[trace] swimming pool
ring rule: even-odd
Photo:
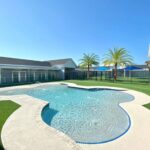
[[[91,144],[95,144],[107,142],[111,141],[119,137],[128,131],[131,123],[128,114],[119,105],[119,103],[125,102],[133,100],[133,96],[120,91],[111,90],[105,89],[93,89],[89,90],[73,88],[70,88],[65,85],[53,85],[47,86],[46,85],[30,89],[22,89],[6,91],[0,92],[0,95],[6,95],[25,94],[44,100],[49,102],[50,104],[43,109],[42,113],[42,117],[45,122],[49,125],[63,132],[68,135],[78,143]]]

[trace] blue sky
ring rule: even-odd
[[[12,0],[0,1],[0,55],[4,56],[31,59],[44,60],[64,58],[72,57],[77,62],[81,58],[83,53],[96,53],[102,58],[109,48],[118,47],[125,47],[134,57],[135,63],[140,64],[144,63],[147,59],[148,45],[150,42],[150,12],[149,8],[150,4],[150,0],[77,0]]]

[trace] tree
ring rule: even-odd
[[[103,62],[105,66],[108,66],[113,65],[114,67],[114,80],[117,80],[117,67],[120,66],[124,66],[132,64],[133,59],[132,58],[132,57],[125,48],[114,48],[113,50],[111,49],[109,50],[105,57]]]
[[[81,63],[80,62],[79,66],[82,67],[86,68],[87,66],[87,79],[89,79],[90,67],[92,67],[94,65],[98,65],[99,63],[99,56],[93,53],[91,54],[85,54],[84,52],[83,57],[84,58],[80,59]]]

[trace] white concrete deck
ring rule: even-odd
[[[46,102],[26,95],[8,96],[0,96],[0,100],[7,100],[9,99],[21,105],[21,107],[10,116],[4,125],[2,131],[2,141],[4,146],[6,150],[81,150],[79,149],[86,150],[128,150],[126,149],[133,150],[150,150],[150,110],[146,109],[142,105],[150,102],[150,96],[136,91],[119,88],[105,87],[91,86],[93,87],[78,86],[74,84],[69,83],[68,85],[70,86],[84,88],[101,88],[118,89],[125,90],[124,92],[131,94],[135,97],[135,101],[120,104],[128,113],[131,119],[131,127],[128,132],[121,137],[111,142],[103,144],[77,144],[67,136],[61,132],[47,125],[42,121],[41,116],[41,111],[43,107],[48,103]],[[13,87],[5,88],[0,89],[0,91],[13,89],[24,88],[31,88],[41,85],[39,84],[35,84],[33,85],[29,85]],[[47,84],[60,84],[58,83],[44,83]]]

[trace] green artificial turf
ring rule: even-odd
[[[150,109],[150,103],[144,105],[142,105],[148,109]]]
[[[77,83],[75,84],[86,86],[106,86],[117,87],[126,88],[134,90],[145,93],[145,94],[150,95],[150,84],[142,82],[136,82],[122,81],[124,82],[120,81],[115,81],[117,82],[109,81],[104,81],[88,80],[66,80],[66,82]]]
[[[21,106],[9,100],[5,100],[7,101],[0,101],[0,134],[1,136],[1,131],[4,124],[7,119],[16,109],[20,107]],[[1,141],[1,137],[0,139],[0,150],[3,150],[2,142]]]

